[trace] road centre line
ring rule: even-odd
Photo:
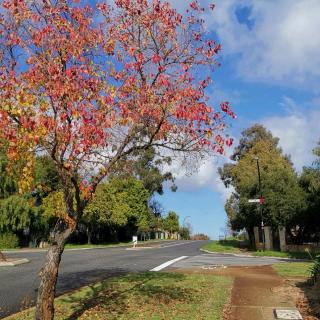
[[[156,272],[161,270],[171,265],[176,262],[186,258],[188,258],[188,256],[183,256],[176,258],[172,260],[166,262],[150,270],[151,271],[152,271]]]

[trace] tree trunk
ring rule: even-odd
[[[61,232],[56,232],[52,236],[52,244],[47,253],[46,257],[45,262],[39,274],[40,278],[40,282],[36,304],[35,320],[53,320],[54,316],[54,302],[59,265],[60,263],[62,254],[64,250],[64,246],[67,240],[71,234],[73,230],[69,228]]]
[[[92,244],[92,233],[89,227],[87,227],[87,244],[90,245]]]
[[[6,261],[6,258],[2,252],[0,250],[0,261]]]

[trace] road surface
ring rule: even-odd
[[[125,274],[129,272],[139,272],[148,271],[157,267],[163,264],[164,268],[160,266],[160,270],[165,270],[178,267],[187,268],[198,266],[227,265],[252,265],[271,264],[280,260],[265,258],[259,258],[237,257],[232,255],[214,254],[210,254],[202,253],[199,249],[209,241],[175,241],[169,242],[161,242],[161,246],[157,248],[147,249],[128,250],[128,248],[123,247],[83,250],[66,250],[63,255],[60,267],[57,289],[58,295],[112,275],[116,275]],[[8,315],[34,304],[37,288],[39,283],[38,274],[45,257],[45,252],[35,252],[7,253],[7,257],[29,258],[30,263],[25,264],[14,267],[0,267],[0,319]],[[165,264],[166,262],[178,259],[184,256],[184,258],[170,265]]]

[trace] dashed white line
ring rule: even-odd
[[[159,271],[165,268],[174,263],[183,259],[188,258],[188,256],[183,256],[176,258],[172,260],[166,262],[150,270],[151,271]]]

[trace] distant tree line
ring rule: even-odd
[[[261,221],[259,206],[248,202],[248,199],[259,198],[262,193],[264,200],[262,207],[264,224],[276,229],[280,226],[285,226],[292,243],[299,244],[305,242],[320,242],[320,141],[313,151],[316,159],[311,166],[304,167],[300,173],[296,173],[289,155],[285,155],[279,145],[279,139],[260,124],[256,124],[242,132],[242,136],[228,163],[219,169],[220,176],[226,187],[231,188],[232,193],[225,203],[225,207],[231,228],[237,230],[246,229],[252,242],[253,240],[253,228],[260,225]],[[257,165],[257,159],[259,164],[261,177],[261,191],[259,187]]]
[[[140,239],[146,239],[156,232],[165,231],[171,236],[180,230],[183,238],[189,239],[191,233],[180,227],[178,214],[170,210],[165,217],[163,208],[154,198],[154,193],[163,194],[163,182],[170,181],[172,191],[176,190],[174,178],[170,172],[162,173],[160,167],[165,162],[169,163],[171,158],[165,158],[160,161],[155,159],[154,149],[147,149],[137,161],[133,162],[118,173],[110,176],[98,187],[92,200],[85,210],[81,220],[78,224],[75,232],[68,241],[82,243],[90,243],[128,241],[136,234],[140,235]],[[0,149],[0,247],[38,245],[42,241],[47,241],[50,232],[54,229],[57,222],[66,212],[61,182],[51,159],[46,156],[37,156],[34,172],[34,190],[30,193],[19,193],[17,179],[14,172],[7,173],[7,159],[4,152]]]

